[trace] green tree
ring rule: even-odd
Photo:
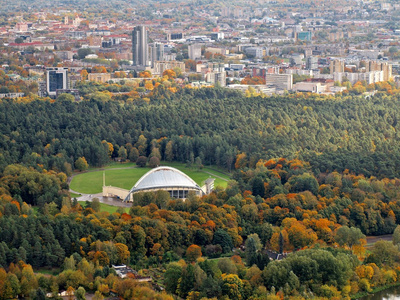
[[[91,207],[95,212],[99,212],[101,207],[100,200],[97,198],[93,198],[91,203]]]
[[[139,156],[139,152],[137,148],[135,147],[133,147],[129,152],[129,157],[128,157],[131,162],[136,162]]]
[[[179,264],[175,263],[170,263],[167,267],[166,271],[164,275],[164,282],[166,291],[173,294],[176,293],[178,282],[182,275],[182,268]]]
[[[86,296],[85,298],[86,293],[85,289],[83,287],[79,287],[75,292],[75,296],[77,300],[86,300]]]
[[[347,245],[350,249],[354,245],[360,244],[362,239],[365,239],[365,235],[363,234],[359,228],[343,226],[336,231],[335,240],[338,244],[342,246]]]
[[[166,144],[165,153],[165,160],[168,161],[172,161],[174,157],[173,149],[173,145],[172,141],[170,141]]]
[[[202,169],[203,167],[202,161],[200,157],[198,155],[195,159],[195,165],[198,170]]]
[[[255,233],[248,236],[246,241],[245,244],[245,252],[247,265],[250,267],[256,262],[257,253],[261,250],[262,246],[261,242],[259,238],[258,234]]]
[[[123,146],[121,146],[118,151],[118,156],[122,159],[120,160],[125,161],[127,158],[127,151],[125,147]]]
[[[396,245],[400,244],[400,225],[398,225],[395,229],[393,233],[393,239],[392,241],[394,245]]]
[[[394,264],[396,262],[400,261],[399,256],[400,253],[398,247],[395,246],[392,242],[380,240],[374,244],[371,250],[371,254],[367,257],[367,262],[375,263],[379,266],[381,266],[385,265],[390,266]]]
[[[243,283],[241,279],[235,274],[223,274],[222,277],[223,284],[222,285],[222,292],[223,294],[228,296],[230,300],[231,299],[234,300],[238,300],[242,299],[243,285]]]
[[[180,297],[185,298],[186,298],[188,294],[194,287],[195,282],[194,269],[194,265],[190,264],[183,268],[183,269],[181,278],[178,280],[177,293]]]
[[[75,270],[76,268],[76,262],[73,256],[72,255],[68,258],[65,258],[64,263],[64,270]]]
[[[156,157],[160,160],[161,160],[161,156],[159,148],[155,147],[152,150],[150,156],[149,154],[150,159],[152,157]]]
[[[63,93],[61,94],[57,97],[57,101],[67,101],[71,102],[75,101],[75,97],[72,95],[67,93]]]
[[[310,191],[315,195],[317,195],[319,186],[318,182],[314,176],[308,173],[304,173],[304,174],[296,176],[292,176],[289,181],[291,188],[291,192],[297,192]]]
[[[224,253],[228,253],[232,251],[234,245],[231,237],[226,231],[222,229],[218,229],[215,233],[213,239],[213,244],[216,245],[220,245],[222,248]]]
[[[139,156],[137,160],[136,161],[136,165],[140,167],[145,167],[147,163],[147,158],[144,156]]]
[[[147,140],[144,135],[140,135],[137,142],[136,141],[135,147],[138,149],[140,156],[146,156],[147,154]]]
[[[91,49],[89,48],[81,48],[79,49],[78,50],[78,55],[79,59],[83,59],[88,55],[93,53]]]

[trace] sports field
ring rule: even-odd
[[[103,170],[94,170],[74,176],[70,184],[70,188],[74,191],[85,194],[94,194],[102,192],[103,178],[103,171],[105,174],[105,184],[130,190],[139,178],[152,169],[148,168],[138,168],[131,165],[121,164],[119,169],[115,164],[112,168],[106,168]],[[220,186],[225,188],[229,179],[229,176],[216,170],[205,167],[201,170],[197,170],[193,168],[187,168],[184,164],[176,163],[168,163],[167,165],[178,169],[186,174],[194,180],[198,185],[202,186],[204,180],[210,177],[216,178],[215,182],[215,186]]]

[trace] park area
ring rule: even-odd
[[[114,164],[108,167],[100,169],[93,169],[84,173],[79,173],[74,175],[70,184],[70,189],[76,192],[84,194],[96,194],[102,192],[103,180],[103,172],[105,175],[105,184],[129,190],[133,187],[136,182],[146,173],[152,169],[147,167],[143,168],[136,167],[136,165],[131,163],[127,163],[125,164]],[[191,168],[182,163],[166,163],[163,165],[173,167],[183,172],[193,179],[199,186],[202,186],[205,180],[210,177],[215,178],[215,187],[219,186],[223,188],[227,187],[227,181],[230,179],[228,175],[213,168],[205,167],[201,169]]]

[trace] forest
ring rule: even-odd
[[[5,278],[0,287],[4,300],[10,297],[30,295],[35,299],[41,294],[62,290],[91,291],[100,299],[113,292],[127,299],[134,297],[142,299],[156,295],[162,299],[168,299],[174,294],[186,299],[304,299],[317,296],[338,299],[361,295],[379,287],[397,284],[400,273],[400,228],[397,224],[400,217],[398,179],[379,179],[346,172],[313,173],[309,164],[303,161],[282,159],[260,160],[255,168],[237,168],[226,190],[218,189],[211,194],[200,198],[192,193],[187,200],[171,199],[167,192],[143,193],[136,197],[128,214],[120,210],[112,214],[100,211],[98,202],[88,202],[83,206],[63,195],[65,177],[58,174],[45,174],[31,168],[14,165],[7,166],[1,179],[0,216],[0,266],[0,275]],[[156,292],[134,281],[136,277],[120,280],[109,266],[126,262],[141,272],[141,277],[157,270],[165,274],[155,276],[155,283],[165,288],[165,293]],[[55,200],[41,205],[38,210],[24,201],[30,189],[41,190],[41,182],[46,180],[61,197],[61,205],[56,195],[45,194]],[[365,250],[365,234],[393,233],[393,242],[381,241]],[[61,266],[59,275],[44,278],[32,270]],[[270,261],[269,253],[291,253],[282,261]],[[29,276],[36,279],[27,283]],[[237,167],[243,157],[236,160]],[[31,178],[24,182],[22,178]]]
[[[56,298],[59,291],[68,291],[84,299],[85,291],[93,293],[96,300],[115,295],[128,299],[172,299],[177,296],[184,299],[263,299],[354,298],[400,282],[400,217],[397,132],[398,96],[381,93],[370,99],[351,95],[340,98],[299,95],[249,98],[235,92],[218,88],[196,90],[187,89],[155,95],[147,102],[108,101],[96,99],[80,102],[39,100],[22,102],[3,99],[0,103],[0,299],[27,297],[34,299]],[[191,163],[196,160],[231,171],[231,178],[226,189],[218,188],[202,198],[191,193],[186,201],[171,198],[167,192],[137,194],[127,214],[122,208],[111,214],[101,210],[97,200],[83,204],[69,196],[67,177],[79,170],[107,165],[114,158],[135,161],[140,157],[149,158],[155,156],[167,161]],[[121,280],[111,268],[111,264],[128,264],[140,273]],[[366,235],[392,234],[393,242],[383,241],[366,246]],[[137,283],[140,276],[153,276],[153,285]],[[278,253],[286,257],[281,261],[269,259]],[[57,270],[55,274],[44,276],[42,270]]]
[[[308,95],[294,95],[248,98],[237,92],[221,89],[184,89],[172,94],[160,86],[155,89],[149,102],[130,102],[92,99],[78,103],[67,101],[44,101],[38,100],[26,103],[4,100],[0,101],[0,154],[0,172],[9,164],[20,163],[37,169],[41,166],[47,170],[61,171],[68,174],[78,157],[85,157],[90,166],[101,166],[107,163],[109,158],[116,158],[120,147],[127,149],[127,157],[135,158],[140,147],[139,155],[149,156],[154,148],[158,148],[162,159],[186,162],[199,157],[205,165],[216,165],[232,171],[237,154],[246,153],[248,167],[254,167],[258,159],[284,157],[290,159],[297,158],[309,162],[316,173],[347,170],[365,175],[390,178],[399,177],[398,117],[400,112],[399,96],[380,93],[369,100],[359,96],[327,97]],[[113,146],[113,152],[109,153],[105,141]]]

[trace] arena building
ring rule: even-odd
[[[154,192],[160,190],[164,190],[169,192],[171,198],[175,198],[186,199],[191,190],[200,196],[210,193],[214,187],[214,178],[210,178],[205,181],[203,187],[201,187],[192,179],[190,177],[179,170],[171,167],[162,166],[153,169],[143,175],[129,191],[120,188],[108,186],[103,186],[103,197],[117,197],[122,199],[125,201],[133,201],[132,195],[139,192]]]

